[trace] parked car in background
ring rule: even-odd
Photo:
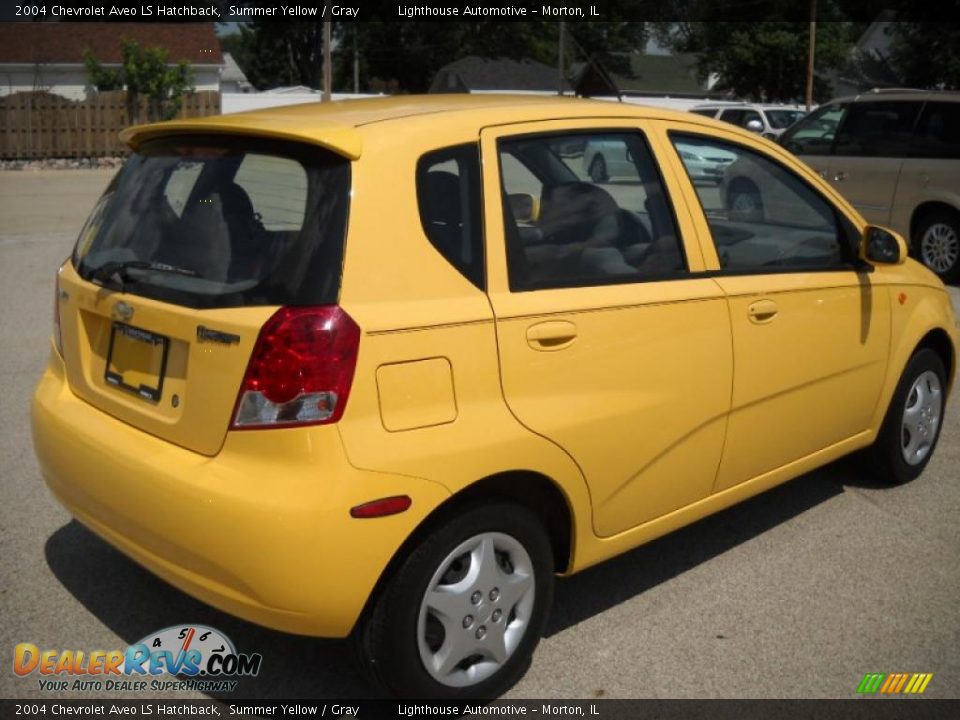
[[[879,91],[830,101],[783,134],[778,142],[802,159],[846,197],[869,221],[888,225],[908,238],[911,253],[947,282],[960,281],[960,93],[923,91]],[[746,186],[732,181],[727,186]]]
[[[727,166],[738,158],[735,154],[715,147],[707,149],[696,147],[679,141],[676,145],[677,151],[692,181],[696,184],[719,184],[722,180]]]
[[[305,105],[139,126],[123,133],[132,153],[94,208],[71,254],[56,273],[49,359],[33,399],[32,432],[40,469],[50,490],[75,517],[108,542],[184,592],[249,621],[301,635],[350,638],[364,673],[387,694],[462,699],[496,696],[521,678],[545,629],[556,575],[573,574],[855,451],[863,451],[874,482],[904,483],[920,475],[934,454],[956,365],[958,330],[949,296],[937,277],[906,256],[904,239],[867,221],[792,154],[745,131],[685,113],[607,102],[496,95],[430,95]],[[728,216],[715,188],[695,184],[699,160],[732,156],[754,163],[762,188],[775,188],[765,214],[748,220]],[[616,157],[618,181],[601,185],[564,153],[581,144]]]
[[[806,115],[806,110],[798,106],[772,105],[746,103],[736,105],[726,104],[702,105],[692,108],[690,112],[724,121],[760,134],[769,139],[776,139],[788,128]]]
[[[594,183],[606,183],[618,177],[630,177],[635,171],[635,164],[629,156],[629,149],[621,143],[598,140],[591,140],[583,146],[582,168]],[[697,150],[683,143],[678,143],[677,148],[694,183],[719,184],[723,177],[726,166],[736,159],[736,155],[716,148],[707,156],[698,154]],[[559,154],[563,157],[569,143],[561,148]]]

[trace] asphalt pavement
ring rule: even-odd
[[[937,453],[922,477],[905,487],[877,487],[849,460],[824,468],[577,576],[559,582],[551,620],[529,671],[508,698],[851,698],[865,672],[933,672],[926,696],[960,698],[960,393],[954,391]],[[55,268],[68,254],[84,218],[113,171],[0,172],[0,488],[0,657],[6,655],[7,670],[0,671],[0,697],[83,697],[82,693],[41,692],[36,675],[21,679],[9,670],[15,644],[28,641],[49,649],[111,650],[121,648],[165,627],[194,621],[223,630],[243,652],[261,652],[264,658],[260,676],[242,681],[234,696],[264,698],[362,698],[370,694],[353,669],[344,643],[292,636],[260,628],[207,607],[158,580],[80,526],[53,500],[41,481],[29,437],[29,401],[48,354]],[[197,693],[169,692],[165,697],[204,697]],[[954,303],[960,310],[960,292],[953,288]],[[114,697],[142,697],[128,691]]]

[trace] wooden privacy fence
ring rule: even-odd
[[[125,91],[104,92],[83,101],[72,101],[64,97],[45,92],[22,92],[0,97],[0,159],[20,159],[112,156],[126,154],[127,150],[118,137],[119,132],[130,124],[127,119]],[[179,118],[199,117],[220,113],[220,93],[216,91],[202,91],[184,96]],[[140,122],[145,122],[148,117],[148,100],[140,98]]]

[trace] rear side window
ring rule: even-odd
[[[417,165],[416,182],[419,212],[422,226],[429,241],[446,260],[479,289],[485,289],[483,242],[482,234],[479,147],[473,143],[430,152],[421,157]]]
[[[852,157],[869,157],[900,158],[904,157],[909,146],[915,122],[921,106],[920,102],[864,102],[852,104],[836,135],[834,155]]]
[[[643,136],[639,133],[612,131],[591,133],[530,135],[500,140],[499,150],[508,274],[511,291],[520,291],[618,284],[681,277],[688,271],[674,214],[656,164]],[[584,147],[580,157],[568,157],[560,151],[569,146]]]
[[[910,157],[929,159],[960,159],[960,102],[928,102],[925,107],[919,121],[915,136],[910,149]]]
[[[243,138],[177,136],[148,142],[132,155],[99,202],[81,234],[72,259],[78,271],[86,279],[140,295],[197,309],[257,305],[308,305],[334,303],[338,297],[350,185],[350,163],[344,158],[316,146]]]

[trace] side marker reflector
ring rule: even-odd
[[[401,513],[405,511],[412,505],[411,497],[405,496],[395,496],[376,500],[353,507],[350,511],[350,515],[354,518],[361,518],[359,519],[382,517]]]

